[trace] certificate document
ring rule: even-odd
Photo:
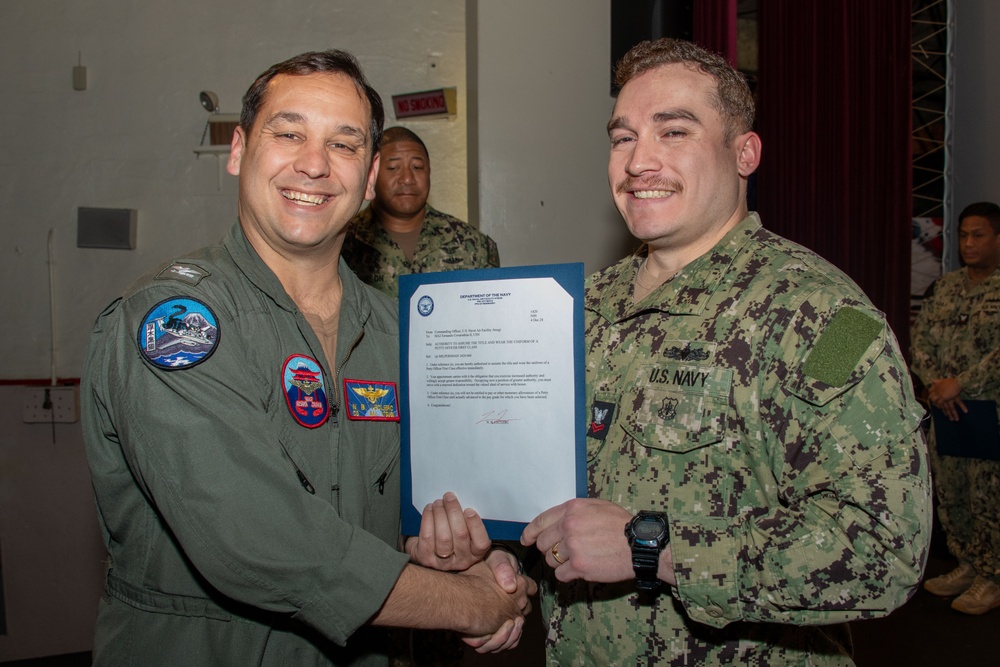
[[[566,264],[404,275],[400,277],[402,479],[403,533],[418,534],[422,509],[449,490],[455,493],[464,507],[473,507],[483,517],[492,539],[518,539],[525,524],[545,509],[585,494],[585,441],[583,329],[583,264]]]

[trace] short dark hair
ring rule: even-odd
[[[400,126],[393,126],[384,131],[380,144],[380,148],[392,143],[403,142],[410,142],[419,144],[422,148],[429,160],[429,153],[424,143],[418,135],[410,129]]]
[[[973,216],[985,218],[989,221],[995,234],[1000,234],[1000,206],[992,202],[979,202],[970,204],[963,209],[959,216],[959,226],[965,218]]]
[[[351,79],[362,96],[368,99],[371,115],[370,128],[372,155],[376,153],[381,141],[384,118],[384,110],[381,97],[368,82],[356,58],[346,51],[331,49],[329,50],[304,53],[272,66],[260,75],[256,79],[243,96],[242,107],[239,124],[249,137],[259,111],[264,102],[268,84],[278,75],[306,75],[316,73],[326,73],[341,74]]]
[[[650,70],[669,64],[683,64],[691,69],[700,71],[712,77],[716,83],[716,92],[711,103],[722,116],[726,127],[726,140],[730,141],[738,135],[752,130],[755,116],[755,106],[752,94],[744,76],[734,68],[722,56],[687,41],[667,38],[641,42],[628,51],[617,64],[615,70],[615,84],[620,88],[636,77]]]

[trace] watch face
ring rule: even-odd
[[[634,527],[634,533],[637,539],[644,540],[654,540],[663,533],[664,527],[662,522],[656,519],[645,519],[636,523]]]

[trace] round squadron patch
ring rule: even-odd
[[[282,373],[284,391],[287,403],[292,416],[299,424],[308,428],[321,427],[331,412],[320,364],[312,358],[304,355],[291,355],[285,362]]]
[[[208,306],[200,301],[186,297],[174,297],[163,301],[152,308],[144,317],[137,333],[138,348],[145,359],[155,366],[167,370],[190,368],[208,359],[218,346],[220,333],[216,316]]]

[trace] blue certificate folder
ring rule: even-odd
[[[959,421],[952,421],[939,409],[932,406],[931,411],[935,432],[936,447],[939,455],[957,456],[990,460],[1000,460],[1000,427],[998,423],[996,402],[989,400],[963,400],[968,412],[964,413],[959,409]]]
[[[561,312],[571,312],[572,323],[559,323],[560,332],[571,332],[572,356],[562,353],[562,359],[571,359],[572,380],[561,375],[558,382],[550,382],[550,391],[559,392],[559,405],[569,405],[557,418],[563,444],[560,450],[575,457],[575,470],[559,470],[560,479],[570,487],[568,498],[586,496],[586,445],[583,324],[583,264],[575,263],[402,275],[399,279],[400,337],[401,514],[403,535],[418,535],[423,507],[430,500],[414,501],[414,462],[418,460],[435,468],[435,480],[446,478],[440,489],[431,483],[435,499],[450,491],[455,492],[463,506],[479,510],[492,540],[518,540],[526,522],[493,518],[475,502],[476,491],[492,492],[491,501],[509,507],[504,498],[510,496],[516,504],[545,486],[549,469],[536,458],[545,456],[546,433],[522,433],[531,419],[519,420],[518,428],[492,424],[507,431],[489,431],[489,438],[496,438],[495,433],[521,433],[495,449],[484,450],[501,467],[509,461],[517,464],[518,473],[503,473],[489,465],[465,464],[475,477],[453,471],[450,461],[477,461],[483,425],[472,419],[465,427],[466,412],[429,406],[434,400],[428,395],[415,395],[411,384],[433,393],[418,377],[431,372],[415,365],[418,375],[411,380],[411,334],[414,348],[424,345],[419,335],[426,336],[434,316],[447,317],[450,302],[456,311],[468,301],[478,300],[476,311],[494,317],[504,309],[493,309],[491,301],[480,297],[496,292],[497,281],[515,281],[525,279],[554,279],[531,282],[530,287],[541,284],[557,293]],[[413,449],[414,442],[427,442],[429,430],[414,439],[414,421],[424,424],[432,423],[434,449],[444,448],[445,454],[428,458]],[[481,374],[461,388],[435,386],[435,391],[480,392],[484,390]],[[461,294],[461,301],[428,298],[427,294],[440,294],[444,290]],[[436,424],[449,423],[441,431],[453,433],[460,428],[459,436],[437,439]],[[460,326],[470,328],[480,326],[487,320],[478,315]],[[520,302],[513,298],[503,305],[520,309]],[[420,364],[431,363],[415,353],[414,360]],[[562,468],[572,467],[569,456]],[[463,394],[455,403],[462,404],[467,394]],[[421,409],[419,421],[412,408]],[[572,299],[571,310],[566,301],[566,294]],[[453,286],[435,287],[444,283],[457,283]],[[525,285],[524,296],[533,294]],[[562,425],[573,432],[567,435]]]

